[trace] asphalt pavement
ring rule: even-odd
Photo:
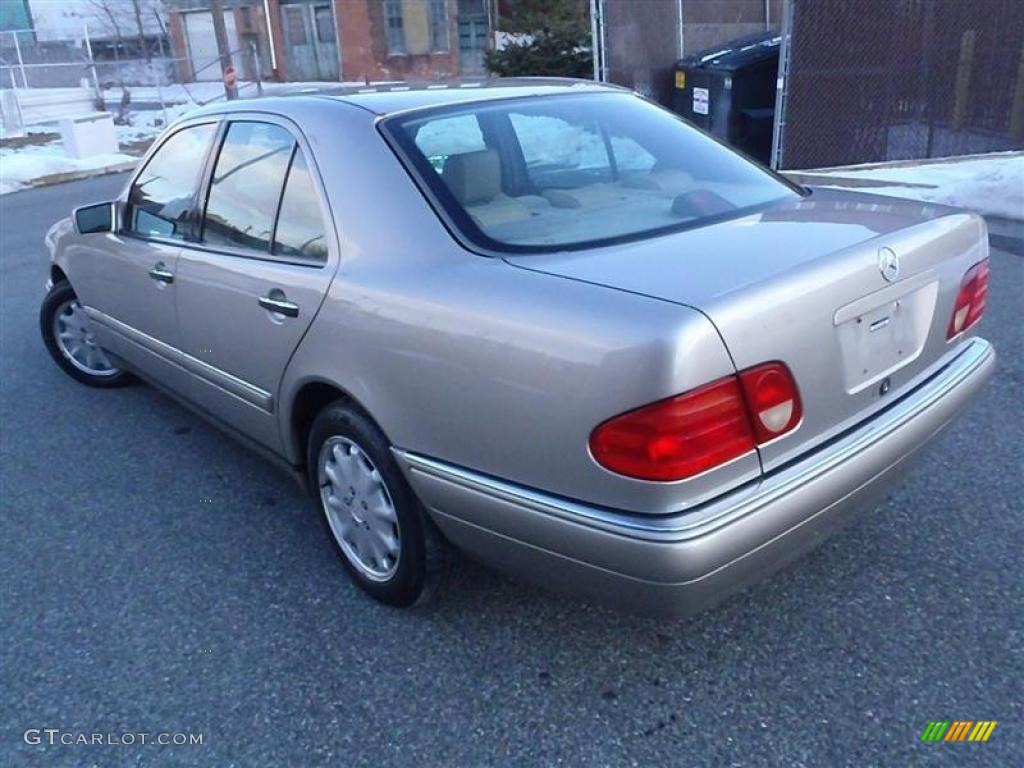
[[[435,608],[403,612],[378,606],[349,585],[310,505],[288,477],[146,385],[106,392],[79,385],[53,365],[40,341],[37,313],[46,277],[44,230],[74,206],[112,197],[125,178],[116,175],[0,196],[0,519],[4,522],[0,563],[0,765],[377,766],[899,766],[1024,764],[1024,342],[1024,256],[994,250],[991,303],[982,330],[1001,355],[996,376],[964,417],[932,446],[907,482],[878,509],[792,567],[717,608],[684,622],[667,623],[611,612],[521,585],[472,564]],[[73,745],[25,744],[24,732],[35,727],[73,734],[202,733],[202,745]],[[987,743],[921,743],[920,736],[931,720],[997,720]]]

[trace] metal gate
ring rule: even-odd
[[[286,66],[289,81],[317,81],[322,80],[335,81],[339,80],[339,51],[333,10],[329,2],[310,3],[306,2],[281,3],[280,9],[281,21],[285,44]]]

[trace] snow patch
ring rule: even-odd
[[[88,171],[96,171],[128,162],[133,162],[138,159],[125,154],[117,153],[104,154],[82,159],[74,159],[65,154],[61,141],[57,140],[41,145],[26,146],[17,150],[0,149],[0,194],[6,194],[31,185],[38,179],[55,174]]]
[[[1020,220],[1024,220],[1024,153],[994,153],[986,156],[943,162],[934,162],[909,165],[858,169],[854,167],[799,173],[804,178],[813,178],[814,185],[833,188],[856,188],[868,193],[906,198],[966,208],[982,214]],[[843,184],[844,180],[867,180],[878,182],[878,186],[862,186],[854,184]]]

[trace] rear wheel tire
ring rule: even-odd
[[[69,375],[78,381],[89,386],[104,388],[123,386],[131,381],[130,375],[113,364],[107,353],[96,341],[91,324],[69,282],[62,280],[52,286],[44,299],[40,311],[40,328],[45,346],[56,363]]]
[[[362,412],[342,400],[324,408],[312,423],[307,448],[307,465],[310,484],[327,534],[344,566],[355,583],[373,598],[390,606],[403,607],[430,602],[455,570],[457,555],[430,520],[392,456],[389,443],[378,427]]]

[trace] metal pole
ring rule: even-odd
[[[607,54],[607,36],[606,25],[604,19],[604,0],[598,0],[600,24],[600,80],[605,83],[608,77]]]
[[[338,6],[337,0],[332,0],[331,4],[332,16],[332,22],[334,26],[334,30],[338,60],[338,80],[344,82],[343,71],[343,57],[344,53],[342,45],[341,27],[339,23]],[[313,25],[314,40],[318,35],[316,28],[315,13],[314,11]]]
[[[157,83],[158,97],[160,102],[164,127],[168,125],[168,120],[165,101],[163,95],[162,85],[166,54],[164,48],[163,33],[158,38],[159,61],[157,65]],[[162,24],[158,13],[154,7],[153,11],[162,30]]]
[[[780,33],[781,37],[780,56],[776,87],[776,97],[770,166],[774,170],[780,170],[784,155],[785,133],[785,105],[788,86],[789,64],[792,40],[794,7],[796,0],[784,0],[782,23]]]
[[[105,105],[103,102],[103,97],[93,56],[91,45],[91,41],[87,23],[84,26],[84,40],[88,57],[90,70],[91,70],[96,97],[97,106],[101,107],[105,110]]]
[[[160,103],[162,114],[164,127],[168,126],[168,119],[165,101],[163,95],[162,83],[163,77],[163,67],[162,65],[157,68],[157,84],[158,98]]]
[[[12,34],[14,39],[16,54],[22,78],[23,87],[27,89],[29,87],[27,81],[24,63],[18,37],[18,32],[13,32]]]
[[[224,19],[224,12],[222,0],[210,0],[210,7],[222,73],[222,80],[224,84],[225,95],[228,100],[233,100],[238,98],[237,84],[229,85],[226,78],[228,71],[233,69],[230,46],[228,41],[226,25]]]
[[[683,0],[677,0],[678,33],[677,46],[678,59],[682,59],[685,53],[684,21],[683,8]]]
[[[278,67],[274,34],[273,25],[269,8],[269,0],[263,0],[263,7],[267,32],[270,51],[271,67],[276,76]]]
[[[261,74],[261,62],[258,47],[255,41],[250,41],[252,60],[253,58],[254,73],[258,97],[263,95],[262,77]]]

